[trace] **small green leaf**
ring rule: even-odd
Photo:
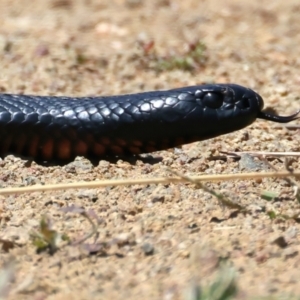
[[[78,64],[82,64],[86,62],[87,60],[87,59],[83,54],[79,53],[78,52],[76,59],[76,60]]]
[[[216,300],[227,300],[234,299],[234,298],[237,293],[238,289],[236,281],[236,273],[234,269],[227,264],[225,263],[220,269],[217,276],[214,281],[213,281],[209,287],[203,287],[203,292],[201,296],[200,295],[199,300],[205,300],[209,299]]]
[[[261,198],[267,201],[271,201],[277,197],[278,197],[278,194],[272,191],[263,191],[261,194]]]
[[[273,220],[274,219],[277,217],[276,213],[273,211],[268,211],[267,214],[269,217],[269,218]]]

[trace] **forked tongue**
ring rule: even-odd
[[[287,123],[297,119],[300,118],[300,116],[298,116],[300,112],[300,110],[297,111],[297,112],[289,116],[283,116],[273,115],[263,111],[259,112],[257,118],[263,119],[279,123]]]

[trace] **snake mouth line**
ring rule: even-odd
[[[300,112],[300,110],[297,111],[297,112],[289,116],[283,116],[273,115],[266,112],[262,111],[258,113],[257,118],[263,119],[279,123],[287,123],[297,119],[300,118],[299,114]]]

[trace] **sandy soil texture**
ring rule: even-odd
[[[231,267],[236,275],[237,292],[236,299],[255,299],[272,296],[282,299],[300,299],[300,287],[298,283],[300,273],[299,204],[296,199],[293,185],[283,179],[261,179],[207,183],[207,187],[226,196],[243,207],[244,211],[221,204],[215,197],[190,183],[102,188],[91,190],[79,189],[5,196],[0,196],[1,246],[0,296],[12,299],[197,299],[197,287],[206,288],[222,270],[222,262],[228,266],[224,276],[230,278]],[[209,1],[189,0],[35,0],[0,0],[0,92],[46,95],[108,95],[179,87],[210,82],[221,83],[237,83],[254,89],[262,95],[266,104],[282,115],[292,114],[300,107],[300,60],[299,56],[300,34],[300,4],[298,0]],[[241,159],[228,158],[220,151],[237,151],[298,152],[300,147],[299,130],[265,121],[258,121],[246,129],[210,140],[152,154],[156,162],[144,160],[110,162],[104,159],[95,165],[82,157],[65,166],[44,166],[9,155],[0,161],[0,188],[106,179],[169,177],[168,168],[186,175],[215,174],[270,171],[268,163],[280,171],[286,168],[284,158],[269,157],[267,161],[243,155]],[[53,238],[55,231],[61,239],[56,242],[58,251],[37,253],[37,243]],[[76,243],[91,232],[91,218],[97,232],[88,240]],[[299,169],[299,161],[296,156],[289,162],[292,169]],[[38,228],[44,219],[45,224],[42,230]]]

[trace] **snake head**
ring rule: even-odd
[[[253,112],[252,117],[256,114],[256,118],[264,119],[267,120],[279,123],[287,123],[300,118],[299,114],[300,110],[293,114],[288,116],[283,116],[275,115],[267,111],[263,111],[264,102],[261,96],[252,90],[238,85],[232,84],[228,85],[223,85],[227,88],[224,93],[225,94],[229,95],[224,97],[224,102],[223,107],[226,111],[226,109],[233,109],[234,105],[236,110],[241,110],[240,112],[249,110]],[[228,97],[228,100],[225,99]]]
[[[267,120],[279,123],[286,123],[290,122],[299,118],[300,116],[298,116],[300,112],[300,110],[299,110],[295,113],[289,116],[285,116],[273,115],[273,114],[263,110],[264,103],[262,97],[251,89],[246,88],[236,85],[231,84],[233,85],[228,85],[232,90],[232,91],[235,95],[235,99],[239,100],[235,103],[236,106],[242,108],[240,109],[244,109],[248,106],[250,107],[249,101],[257,101],[257,113],[256,117],[258,118]]]
[[[264,105],[264,102],[261,96],[252,90],[248,88],[234,84],[218,84],[216,85],[207,85],[199,89],[199,95],[195,94],[202,106],[204,112],[203,117],[207,123],[212,119],[212,129],[206,131],[211,131],[212,135],[217,133],[224,134],[241,129],[253,123],[261,113]],[[214,132],[213,128],[218,128],[218,132]]]
[[[194,116],[195,124],[198,120],[194,135],[198,134],[198,138],[205,139],[239,130],[251,124],[258,118],[268,120],[275,122],[286,123],[297,119],[300,111],[290,116],[282,116],[274,115],[263,110],[264,102],[261,96],[254,91],[248,88],[234,84],[210,84],[194,88],[194,93],[197,103],[199,103],[199,111],[195,110]],[[197,112],[201,117],[202,118],[197,117]],[[190,128],[193,125],[191,121]]]

